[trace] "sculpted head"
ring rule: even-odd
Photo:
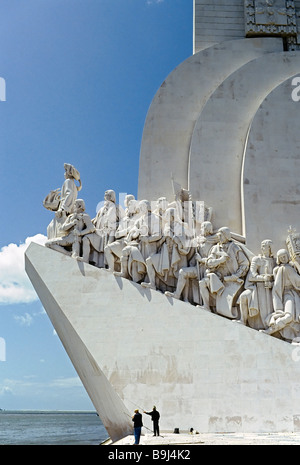
[[[147,214],[145,213],[151,212],[151,203],[147,200],[141,200],[139,203],[139,209],[142,214]]]
[[[273,243],[272,240],[266,239],[261,242],[261,250],[264,256],[268,257],[272,257],[272,247]]]
[[[289,261],[289,255],[287,250],[285,249],[279,249],[277,253],[277,260],[276,260],[278,265],[283,264],[287,264]]]
[[[166,211],[166,210],[168,206],[168,202],[166,197],[160,197],[159,199],[158,197],[157,203],[157,207],[160,213]]]
[[[116,200],[116,195],[114,190],[106,190],[104,196],[104,200],[114,202],[115,204]]]
[[[76,168],[72,165],[67,163],[64,163],[65,174],[64,175],[66,179],[74,179],[78,181],[80,180],[80,174]]]
[[[129,201],[128,204],[127,209],[128,207],[128,212],[131,214],[135,214],[138,210],[139,203],[138,200],[134,199],[133,199]]]
[[[221,243],[225,243],[231,240],[231,233],[229,228],[227,227],[221,227],[218,231],[217,235],[218,233],[219,240]]]
[[[212,223],[208,221],[203,221],[201,225],[201,234],[202,236],[206,236],[212,234],[213,232],[213,228]]]
[[[127,209],[129,206],[129,204],[131,200],[135,200],[135,196],[131,194],[127,194],[125,197],[124,201],[124,205]]]
[[[83,199],[76,199],[75,204],[75,211],[78,212],[84,212],[85,210],[85,203]]]
[[[183,188],[182,188],[176,193],[175,200],[178,201],[185,202],[191,200],[191,197],[189,191]]]
[[[176,218],[176,210],[173,208],[168,208],[165,213],[165,217],[167,220],[167,221],[169,224],[174,223],[174,222]]]

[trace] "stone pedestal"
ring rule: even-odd
[[[166,296],[159,292],[144,288],[128,280],[116,277],[110,272],[77,261],[60,253],[32,243],[26,253],[26,270],[108,433],[115,440],[132,432],[132,423],[130,416],[135,408],[150,410],[155,403],[161,414],[161,430],[187,430],[192,427],[200,432],[247,432],[300,431],[300,347],[287,343],[191,305]],[[144,424],[151,429],[151,420],[144,414]]]

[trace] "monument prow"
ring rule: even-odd
[[[75,368],[105,427],[112,440],[115,441],[127,435],[132,433],[132,424],[128,410],[108,380],[90,351],[91,346],[82,340],[84,336],[80,329],[80,319],[89,320],[89,331],[93,325],[97,325],[97,321],[91,315],[91,309],[85,311],[80,315],[77,299],[76,285],[73,278],[63,281],[56,279],[60,275],[57,270],[63,271],[64,265],[68,265],[65,271],[69,274],[72,268],[72,259],[65,258],[67,263],[56,262],[58,258],[63,258],[59,253],[45,249],[36,244],[31,244],[25,255],[25,268],[46,311],[72,363]],[[84,264],[77,264],[78,278],[84,279]],[[47,272],[39,267],[45,259],[47,263]]]
[[[299,351],[298,347],[187,303],[167,296],[160,292],[145,288],[129,280],[114,276],[112,272],[84,263],[42,246],[32,243],[26,251],[26,271],[103,423],[112,439],[116,440],[132,432],[131,414],[134,408],[150,406],[155,402],[161,413],[161,430],[173,431],[176,426],[185,431],[192,427],[200,432],[238,431],[249,432],[272,431],[300,431],[300,405],[298,391],[300,375]]]

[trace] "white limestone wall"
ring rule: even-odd
[[[245,37],[244,0],[194,0],[194,37],[193,48],[195,53],[206,47],[215,43],[222,42],[226,40],[240,39]]]
[[[256,252],[258,247],[257,238],[271,238],[274,243],[274,251],[286,247],[285,242],[287,235],[287,231],[290,225],[300,232],[300,219],[299,214],[300,194],[298,174],[300,170],[300,146],[299,129],[300,101],[295,101],[299,96],[299,86],[293,85],[293,76],[277,87],[265,98],[254,116],[249,133],[245,154],[244,167],[242,177],[244,213],[244,229],[247,233],[247,245]],[[296,77],[300,80],[300,72]]]
[[[205,199],[206,204],[213,208],[214,214],[213,222],[215,227],[229,226],[232,230],[247,237],[247,246],[255,244],[254,252],[264,237],[253,236],[253,227],[243,229],[243,220],[242,211],[244,207],[246,217],[249,209],[242,204],[241,187],[241,175],[245,146],[250,144],[247,138],[248,131],[256,112],[263,101],[274,88],[291,76],[300,71],[300,53],[296,52],[269,53],[262,57],[252,60],[230,75],[216,90],[211,96],[201,113],[196,124],[191,142],[189,176],[189,189],[194,199]],[[269,115],[269,120],[273,122],[288,121],[290,116],[284,110],[286,104],[285,100],[293,102],[291,98],[292,88],[289,95],[281,98],[278,94],[278,110]],[[254,208],[249,213],[255,223],[268,222],[273,226],[275,236],[279,217],[273,218],[265,212],[262,218],[253,204]],[[284,138],[286,152],[297,153],[297,141],[299,137],[297,130],[294,139]],[[273,190],[265,190],[262,183],[262,190],[259,202],[263,205],[273,202]],[[271,166],[273,157],[272,144],[267,143],[264,146],[266,162]],[[259,155],[255,160],[251,159],[247,166],[255,172],[258,168],[257,163]],[[287,181],[281,178],[277,185],[277,190],[283,190]],[[299,122],[300,107],[295,107],[293,117]],[[262,138],[267,142],[268,136],[264,136],[262,127],[257,129]],[[247,194],[245,190],[244,199],[247,204]],[[270,127],[270,131],[274,131],[275,127]],[[295,176],[293,170],[289,174]],[[265,230],[260,229],[263,235]],[[248,220],[247,226],[251,224]]]
[[[171,202],[174,198],[171,180],[173,174],[174,180],[181,184],[183,188],[188,188],[189,176],[189,158],[191,141],[195,125],[206,103],[212,94],[225,79],[245,64],[265,54],[282,51],[282,40],[277,38],[259,38],[228,41],[214,46],[200,52],[187,59],[172,72],[163,83],[154,98],[148,112],[144,127],[140,155],[138,197],[153,200],[165,195]],[[204,198],[194,200],[207,200]]]
[[[282,247],[289,225],[293,223],[298,229],[297,214],[298,200],[297,171],[293,158],[298,157],[299,133],[296,128],[299,120],[300,102],[293,102],[290,92],[273,94],[278,99],[273,104],[264,121],[256,125],[254,119],[261,105],[278,86],[295,75],[300,75],[300,52],[282,52],[282,42],[280,38],[234,40],[222,43],[195,54],[173,71],[163,84],[154,98],[149,110],[145,124],[141,148],[138,197],[153,200],[165,195],[170,201],[174,199],[171,178],[190,191],[193,200],[201,200],[214,210],[212,220],[215,229],[224,226],[245,237],[248,248],[258,254],[261,241],[268,236],[273,238],[275,251],[278,244]],[[278,170],[278,163],[272,172],[272,179],[277,181],[264,183],[264,173],[254,174],[261,168],[262,152],[265,163],[272,166],[272,159],[279,149],[272,142],[280,140],[281,176]],[[264,136],[260,124],[267,124],[269,135]],[[280,194],[280,202],[272,197],[275,191]],[[245,166],[248,175],[242,174]],[[251,142],[260,138],[259,144]]]
[[[32,243],[26,253],[26,270],[38,294],[89,394],[105,426],[113,432],[125,421],[126,412],[132,412],[134,408],[151,409],[154,403],[161,413],[161,430],[173,430],[176,426],[183,430],[192,427],[201,432],[221,432],[240,431],[247,432],[300,431],[300,348],[294,346],[183,302],[168,298],[160,292],[145,289],[131,281],[115,277],[109,272],[79,262],[67,256]],[[109,383],[100,383],[98,373],[102,373]],[[151,420],[144,416],[144,424],[151,428]]]

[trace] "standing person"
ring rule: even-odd
[[[160,415],[158,411],[156,410],[156,406],[153,406],[153,410],[150,412],[148,412],[144,411],[144,413],[151,416],[153,424],[153,428],[154,436],[159,436],[159,421]]]
[[[134,415],[132,416],[132,420],[134,423],[134,427],[135,445],[138,445],[140,440],[141,430],[143,425],[142,420],[142,415],[140,414],[138,409],[137,408],[134,412]]]

